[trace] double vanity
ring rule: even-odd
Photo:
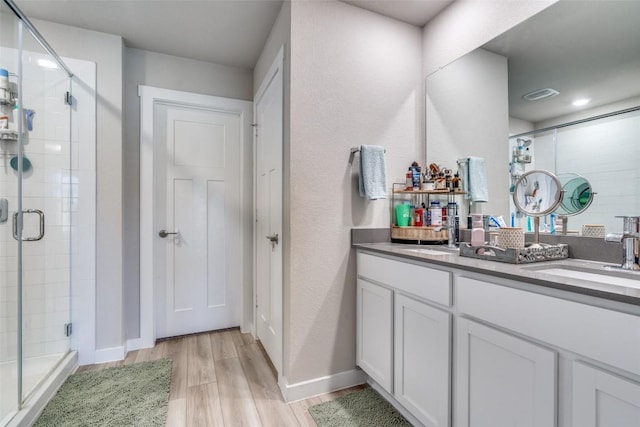
[[[604,270],[602,263],[574,259],[518,265],[462,257],[445,247],[379,243],[355,244],[357,255],[357,364],[368,374],[371,384],[398,408],[413,424],[429,426],[482,427],[602,427],[606,426],[627,427],[640,426],[640,273]]]

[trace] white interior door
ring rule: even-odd
[[[256,143],[256,262],[256,280],[257,306],[256,311],[257,335],[276,369],[281,375],[282,357],[282,204],[282,161],[283,139],[283,96],[282,51],[281,51],[259,91],[255,101]]]
[[[156,109],[157,146],[162,148],[156,152],[156,224],[158,228],[158,253],[163,255],[157,264],[156,337],[159,338],[239,326],[240,250],[240,175],[241,117],[237,113],[192,107],[159,104]]]

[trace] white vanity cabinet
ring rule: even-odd
[[[640,384],[630,380],[599,369],[581,362],[573,362],[573,427],[605,427],[640,426]]]
[[[451,389],[450,385],[451,349],[451,315],[445,308],[451,304],[451,273],[440,270],[365,253],[358,253],[357,310],[357,364],[419,422],[428,427],[450,427]],[[440,303],[444,307],[436,308]]]
[[[556,407],[557,355],[554,351],[464,318],[459,318],[456,327],[457,344],[455,420],[458,427],[550,427],[555,425]]]
[[[460,269],[455,260],[449,263],[412,260],[358,250],[358,365],[389,394],[387,398],[412,416],[411,422],[428,426],[487,427],[640,427],[640,308],[632,304],[620,303],[583,293],[569,292],[518,280],[517,270],[507,278],[492,274],[492,263],[485,269],[475,264],[473,271]]]
[[[389,393],[393,393],[392,362],[393,350],[392,346],[393,342],[393,292],[389,289],[358,278],[357,285],[357,364],[373,379]]]
[[[495,280],[485,275],[479,279],[461,276],[455,279],[457,294],[456,306],[461,317],[456,330],[458,349],[455,413],[456,426],[494,426],[505,425],[579,427],[640,427],[640,383],[636,382],[640,375],[640,316],[571,300],[515,288],[516,282]],[[510,336],[511,344],[502,347],[509,350],[520,349],[528,353],[529,366],[520,373],[504,369],[504,382],[523,381],[528,376],[541,380],[544,375],[552,383],[545,382],[546,400],[536,395],[526,396],[526,387],[514,393],[514,398],[502,408],[482,405],[483,409],[493,411],[495,420],[501,418],[506,408],[516,411],[513,400],[518,400],[520,404],[535,405],[536,411],[532,414],[534,423],[465,423],[466,419],[474,417],[473,392],[467,396],[468,381],[473,386],[475,372],[466,372],[467,367],[474,366],[473,335],[466,332],[464,324],[478,325],[466,317],[491,325],[482,327],[494,335]],[[484,389],[482,399],[486,399],[486,395],[494,395],[500,383],[500,371],[493,374],[498,383],[491,385],[491,380],[478,387]],[[555,361],[559,359],[564,362],[558,367],[550,362],[541,363],[539,357]],[[502,366],[509,366],[505,359],[499,362],[494,353],[495,361]],[[467,415],[465,407],[472,406]],[[548,417],[557,411],[558,416]],[[478,367],[478,373],[486,368]]]
[[[395,321],[394,328],[394,396],[399,402],[426,426],[440,427],[449,425],[450,363],[451,315],[448,313],[401,294],[396,294],[394,308]]]

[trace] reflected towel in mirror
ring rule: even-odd
[[[485,159],[481,157],[476,157],[470,156],[467,163],[464,171],[466,179],[462,182],[467,193],[466,198],[471,200],[471,202],[488,202],[488,190],[485,166]]]

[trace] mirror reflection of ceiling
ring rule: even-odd
[[[510,116],[533,123],[578,111],[572,102],[580,98],[589,98],[591,102],[582,108],[592,108],[640,95],[640,1],[584,1],[562,0],[486,44],[483,49],[508,57],[509,81],[508,85]],[[560,92],[558,96],[538,101],[527,101],[522,98],[524,94],[544,88],[552,88]]]

